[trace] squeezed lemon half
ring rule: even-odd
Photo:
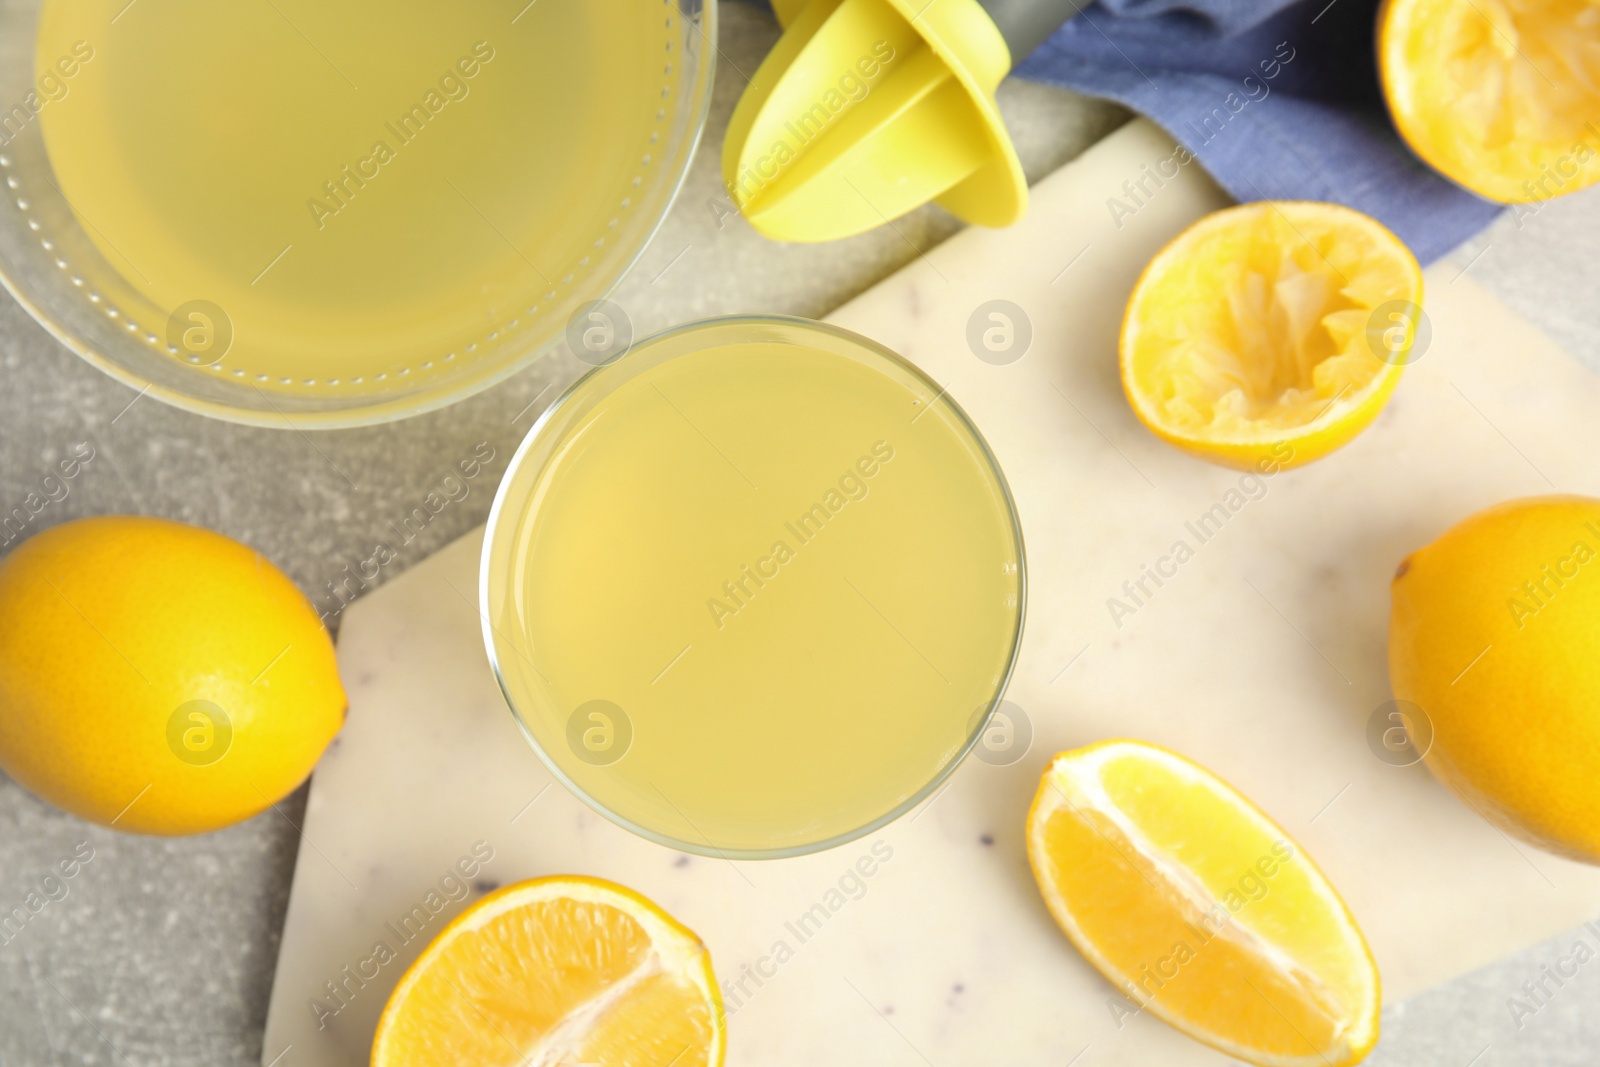
[[[1228,208],[1203,218],[1173,240],[1148,264],[1129,299],[1119,343],[1123,389],[1140,420],[1158,436],[1206,460],[1237,468],[1273,471],[1314,461],[1348,442],[1378,415],[1398,383],[1404,365],[1411,360],[1421,315],[1422,275],[1416,259],[1400,240],[1371,217],[1338,204],[1266,201]]]
[[[400,979],[379,1022],[370,1059],[374,1067],[427,1067],[451,1065],[585,1064],[600,1067],[720,1067],[725,1047],[723,1011],[707,950],[698,938],[648,899],[626,888],[588,877],[560,876],[525,881],[486,896],[451,922]]]
[[[1484,197],[1504,203],[1530,202],[1576,191],[1600,180],[1600,5],[1592,0],[1386,0],[1378,15],[1378,59],[1385,97],[1398,131],[1419,156],[1450,179]]]
[[[1377,1041],[1380,1003],[1379,975],[1357,923],[1325,877],[1289,836],[1240,794],[1202,768],[1164,749],[1138,741],[1108,741],[1058,755],[1046,770],[1028,818],[1026,847],[1041,893],[1057,923],[1083,955],[1129,999],[1128,1012],[1147,1011],[1186,1034],[1240,1060],[1265,1067],[1341,1067],[1361,1061]]]

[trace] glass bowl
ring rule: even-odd
[[[544,413],[512,459],[489,517],[480,575],[483,633],[491,664],[521,730],[556,777],[603,815],[647,838],[690,853],[745,858],[789,856],[832,847],[883,826],[932,793],[982,737],[1013,670],[1022,628],[1025,586],[1022,536],[1006,481],[979,433],[944,389],[902,358],[858,334],[803,319],[735,316],[689,324],[640,342],[582,377]]]
[[[61,0],[0,0],[0,279],[20,304],[69,349],[132,388],[181,408],[240,423],[313,429],[379,423],[442,407],[513,374],[555,344],[642,254],[682,183],[707,115],[717,35],[715,0],[541,0],[520,12],[484,4],[483,42],[469,36],[431,49],[424,34],[382,53],[391,64],[372,74],[377,43],[341,51],[303,31],[328,22],[313,4],[280,0],[201,48],[174,39],[167,8],[116,0],[86,0],[60,39]],[[350,286],[316,226],[336,231],[346,220],[255,195],[254,184],[234,218],[213,204],[211,214],[260,239],[239,250],[230,273],[202,258],[169,261],[203,267],[185,272],[147,269],[185,227],[107,217],[104,204],[132,184],[95,174],[102,140],[113,142],[119,158],[163,160],[192,136],[194,149],[171,156],[186,170],[221,164],[248,178],[256,151],[263,174],[359,112],[361,137],[316,158],[340,188],[308,183],[306,201],[367,210],[368,230],[411,249],[421,270],[368,246],[365,289]],[[338,162],[351,161],[374,185],[415,181],[416,166],[434,167],[439,207],[433,219],[418,212],[415,230],[375,222],[370,206],[389,193],[354,192],[368,187]],[[385,115],[417,115],[416,125],[430,117],[420,107],[449,106],[419,138],[425,148],[402,148],[391,166],[362,157],[373,140],[409,144],[383,131]],[[153,89],[178,105],[134,130],[119,109],[124,85],[142,86],[178,65],[181,74]],[[209,88],[223,84],[252,102],[254,84],[241,78],[264,78],[260,98],[274,101],[242,117],[205,111]],[[492,163],[510,156],[553,178],[545,198],[519,182],[520,171],[494,172]],[[291,43],[305,42],[293,71],[258,62],[274,33]],[[570,155],[534,151],[535,139],[553,136],[537,124],[566,122],[573,131]],[[252,233],[255,208],[293,214],[293,227]],[[518,59],[542,47],[567,74],[566,82]],[[570,81],[588,69],[613,72],[587,97]],[[468,278],[462,296],[428,288],[427,277]],[[480,70],[474,56],[502,55],[499,67],[482,66],[473,90],[455,71]],[[546,229],[508,227],[504,217],[562,220]],[[383,299],[415,319],[387,330]],[[308,91],[302,81],[322,86],[316,108],[292,107]],[[448,17],[441,8],[399,12],[411,21]],[[63,143],[61,129],[104,110]],[[222,7],[194,7],[206,19],[229,19]],[[519,105],[529,85],[554,88]],[[301,323],[294,300],[317,303]],[[413,166],[412,178],[373,177]],[[549,49],[550,34],[562,31],[560,48]],[[228,297],[206,291],[210,276]]]

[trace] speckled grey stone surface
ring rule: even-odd
[[[255,546],[277,562],[323,610],[337,611],[327,586],[383,539],[388,522],[413,508],[454,464],[485,441],[496,453],[487,470],[378,576],[382,583],[485,519],[494,485],[515,445],[541,409],[581,368],[567,357],[551,357],[486,393],[442,412],[384,427],[305,436],[211,422],[141,399],[59,347],[8,298],[0,298],[0,508],[9,511],[75,442],[91,441],[97,453],[66,495],[36,516],[33,531],[84,515],[129,511],[209,526]],[[242,1065],[259,1063],[261,1032],[296,848],[303,793],[245,824],[209,836],[171,841],[129,837],[85,826],[0,777],[0,910],[9,909],[86,842],[94,855],[48,906],[0,948],[0,1067],[78,1064]],[[954,221],[934,207],[852,241],[820,246],[782,246],[763,241],[727,211],[717,175],[720,139],[737,94],[777,34],[768,17],[739,3],[723,5],[722,67],[704,147],[677,206],[643,261],[614,297],[631,315],[638,335],[707,314],[752,310],[819,316],[954,231]],[[1600,1041],[1600,934],[1577,931],[1387,1011],[1376,1064],[1593,1064]],[[1600,195],[1569,197],[1521,220],[1509,217],[1452,259],[1591,364],[1600,369]],[[1056,168],[1127,118],[1122,111],[1057,90],[1013,81],[1002,87],[1001,100],[1031,180]],[[1554,969],[1580,937],[1596,956],[1517,1028],[1507,1003],[1544,965]]]

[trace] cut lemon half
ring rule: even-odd
[[[1422,159],[1453,181],[1491,200],[1507,203],[1543,200],[1586,187],[1600,180],[1600,5],[1593,0],[1386,0],[1378,15],[1378,62],[1387,104],[1399,133]]]
[[[725,1050],[723,1009],[706,948],[695,935],[638,893],[598,879],[562,876],[526,881],[486,896],[451,922],[402,976],[379,1021],[370,1060],[374,1067],[593,1065],[599,1067],[719,1067]]]
[[[1061,754],[1048,766],[1029,814],[1026,845],[1044,901],[1070,941],[1129,999],[1128,1012],[1148,1011],[1179,1030],[1244,1062],[1271,1067],[1341,1067],[1363,1060],[1378,1037],[1380,994],[1378,973],[1362,935],[1342,900],[1297,844],[1247,800],[1207,771],[1170,752],[1140,741],[1109,741]]]
[[[1123,389],[1139,419],[1158,436],[1200,457],[1224,465],[1268,473],[1312,461],[1347,443],[1376,417],[1396,387],[1404,365],[1422,353],[1413,349],[1422,315],[1422,274],[1416,259],[1400,240],[1374,219],[1341,205],[1311,202],[1260,201],[1223,210],[1201,219],[1166,246],[1144,270],[1128,302],[1119,343]]]

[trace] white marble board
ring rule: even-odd
[[[1026,757],[1004,768],[969,759],[943,791],[884,831],[832,851],[795,860],[735,863],[682,855],[629,835],[556,786],[515,728],[485,662],[475,602],[479,534],[463,539],[346,610],[339,647],[351,716],[315,772],[267,1025],[263,1061],[286,1067],[363,1064],[377,1015],[402,968],[465,902],[446,876],[462,858],[490,853],[471,892],[541,874],[576,871],[625,882],[659,901],[707,940],[720,976],[744,983],[729,1004],[731,1065],[1200,1064],[1224,1060],[1145,1016],[1118,1021],[1114,993],[1059,935],[1032,886],[1021,835],[1025,809],[1050,754],[1100,738],[1132,735],[1168,745],[1206,764],[1255,799],[1315,857],[1343,892],[1372,943],[1392,1001],[1570,927],[1600,911],[1600,873],[1511,842],[1446,793],[1419,767],[1380,763],[1364,740],[1368,716],[1388,697],[1384,655],[1389,579],[1398,560],[1470,512],[1501,499],[1556,490],[1600,494],[1600,382],[1453,267],[1427,273],[1432,342],[1376,425],[1334,457],[1254,484],[1171,450],[1136,423],[1117,384],[1114,336],[1136,273],[1165,240],[1225,199],[1192,165],[1115,223],[1106,201],[1174,150],[1155,127],[1136,121],[1037,186],[1027,221],[1006,231],[965,230],[830,317],[905,354],[947,387],[984,432],[1010,479],[1025,530],[1030,584],[1025,639],[1009,698],[1027,713],[1036,736]],[[1185,524],[1218,503],[1237,504],[1225,525],[1119,627],[1106,602],[1187,533]],[[1024,308],[1034,335],[1025,357],[1003,366],[977,360],[964,339],[973,309],[995,298]],[[817,902],[838,907],[803,941],[792,924]],[[396,922],[421,905],[423,934],[402,945]],[[399,952],[386,966],[370,962],[379,940]]]

